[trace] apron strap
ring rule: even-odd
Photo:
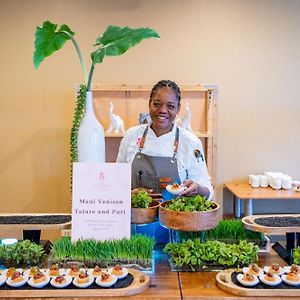
[[[178,150],[179,140],[179,131],[178,126],[176,129],[175,138],[173,146],[174,150],[173,151],[173,156],[171,160],[171,162],[173,162],[175,161]],[[144,131],[139,146],[138,153],[139,155],[144,147],[145,142],[148,131],[149,126],[147,126]]]

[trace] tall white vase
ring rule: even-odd
[[[81,121],[78,134],[77,148],[78,150],[78,162],[105,162],[105,143],[104,130],[101,124],[96,117],[94,113],[93,104],[92,92],[86,92],[86,105],[85,112]]]

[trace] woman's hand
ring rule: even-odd
[[[188,180],[183,181],[182,185],[186,187],[186,189],[179,195],[182,196],[192,196],[198,194],[203,197],[206,196],[206,198],[208,198],[210,193],[208,188],[206,187],[204,187],[190,179],[186,179]]]
[[[153,190],[153,189],[146,188],[142,187],[137,187],[139,188],[135,188],[131,190],[131,194],[136,194],[141,190],[143,189],[147,191],[147,192],[151,198],[155,198],[155,200],[159,200],[161,199],[162,201],[163,197],[162,199],[162,194],[158,193],[154,193]]]

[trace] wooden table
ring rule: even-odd
[[[266,188],[258,187],[260,188],[252,188],[247,181],[233,181],[224,184],[225,188],[227,188],[232,194],[234,198],[234,214],[237,218],[241,218],[241,201],[245,202],[244,203],[244,211],[246,216],[253,215],[253,200],[266,200],[287,199],[300,199],[300,193],[293,190],[285,190],[281,189],[279,190],[275,190],[270,187]]]

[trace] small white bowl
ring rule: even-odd
[[[186,188],[185,186],[179,185],[178,188],[174,189],[173,186],[174,185],[167,185],[166,188],[166,190],[170,193],[174,195],[178,195],[183,192]]]
[[[254,281],[251,281],[253,282],[243,280],[244,274],[241,274],[241,273],[237,275],[237,279],[242,285],[247,286],[254,286],[259,283],[259,280],[257,276],[253,275],[254,279]]]
[[[46,286],[50,281],[50,277],[46,275],[45,278],[45,280],[41,282],[37,283],[34,282],[34,278],[32,277],[29,279],[27,283],[32,287],[37,288],[42,288]]]
[[[276,275],[281,275],[285,273],[285,272],[284,268],[280,267],[279,266],[279,271],[277,272],[272,271],[273,274]],[[265,268],[263,269],[265,273],[268,273],[271,267],[265,266],[267,267],[263,267]]]
[[[128,274],[128,270],[127,268],[123,268],[122,266],[122,273],[121,275],[113,274],[113,267],[109,269],[108,272],[109,274],[117,276],[118,279],[122,279],[126,277]]]
[[[94,277],[92,276],[88,276],[88,282],[87,282],[83,284],[77,282],[78,277],[75,277],[73,280],[73,284],[77,287],[82,288],[86,288],[90,286],[94,281]]]
[[[298,280],[297,282],[288,280],[287,277],[287,275],[285,274],[281,276],[282,280],[287,284],[289,285],[296,286],[300,285],[300,278],[298,274]]]
[[[22,281],[18,282],[13,282],[11,279],[11,277],[8,277],[6,281],[6,284],[12,287],[20,287],[24,285],[28,281],[28,277],[26,276],[22,276],[25,278]]]
[[[296,186],[294,189],[294,191],[299,192],[300,192],[300,186]]]
[[[112,274],[109,275],[112,277],[112,281],[108,282],[102,282],[101,280],[101,276],[97,277],[96,280],[96,284],[102,287],[110,287],[116,283],[118,279],[118,277]]]
[[[250,267],[244,267],[243,269],[243,273],[249,273],[255,276],[258,276],[264,273],[263,269],[259,268],[259,273],[257,274],[253,274],[251,270],[250,272]]]
[[[67,282],[65,282],[61,284],[57,283],[55,280],[57,276],[56,277],[52,277],[51,281],[50,282],[51,285],[57,288],[63,288],[69,285],[72,281],[72,276],[68,275],[63,275],[66,281]]]
[[[281,277],[279,275],[275,275],[274,273],[275,279],[275,281],[273,282],[269,281],[265,279],[266,274],[263,274],[259,276],[259,279],[265,284],[271,286],[275,286],[279,285],[282,281]]]
[[[7,280],[6,276],[2,275],[0,277],[0,286],[2,286],[5,282]]]

